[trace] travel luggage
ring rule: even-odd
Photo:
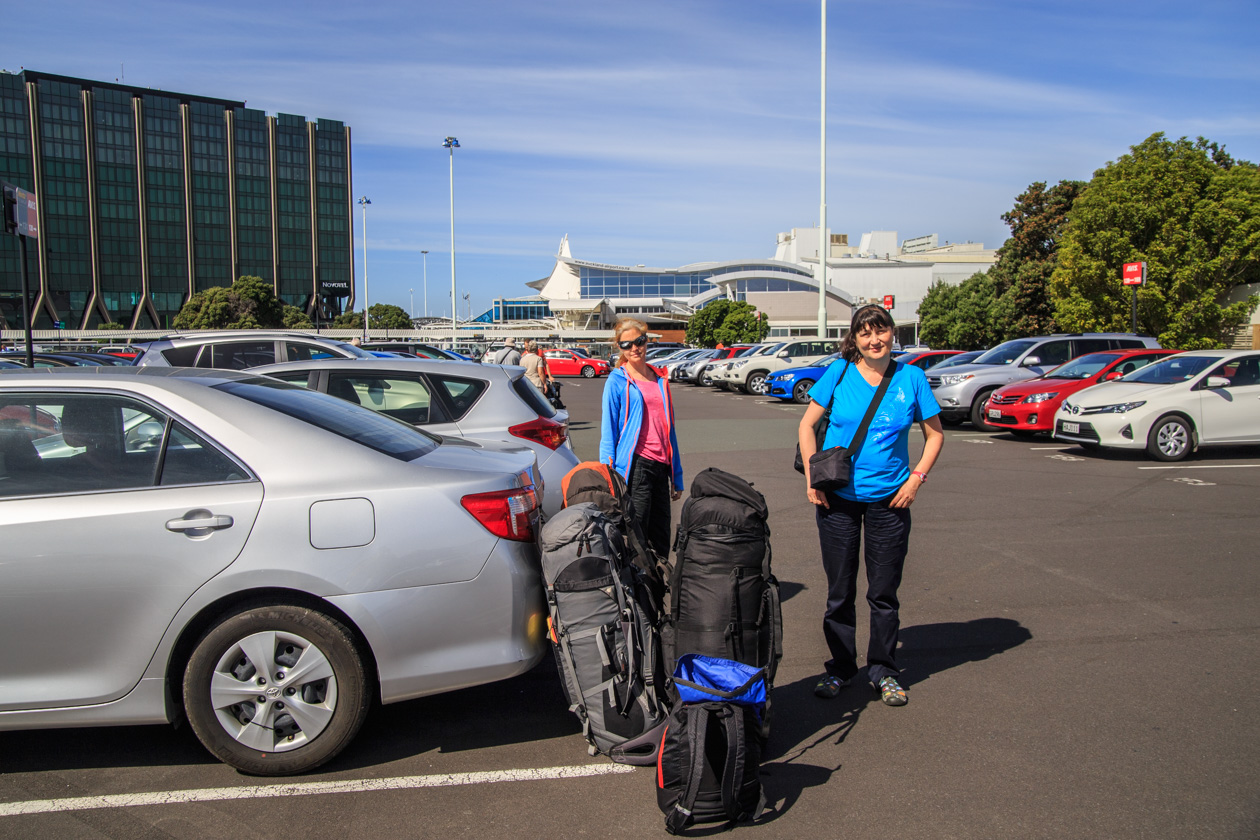
[[[675,542],[675,560],[670,587],[672,600],[669,618],[661,631],[669,669],[683,653],[694,653],[730,659],[767,670],[767,683],[772,685],[782,651],[782,623],[777,579],[772,575],[767,506],[764,497],[742,478],[713,467],[700,472],[693,481],[690,496],[684,503]]]
[[[765,808],[765,797],[758,774],[765,741],[760,734],[767,692],[765,668],[756,668],[724,659],[685,654],[680,659],[673,678],[682,702],[670,713],[657,758],[657,804],[666,816],[665,828],[672,835],[696,823],[755,821]]]
[[[658,557],[648,546],[636,517],[625,479],[610,465],[594,461],[584,461],[572,468],[562,479],[562,494],[565,506],[586,502],[593,503],[612,520],[625,539],[627,552],[640,572],[650,592],[658,613],[662,611],[668,586],[666,582],[670,567],[666,558]]]
[[[565,410],[566,406],[562,401],[560,394],[560,384],[552,380],[547,383],[545,391],[545,395],[552,407],[557,410]]]
[[[549,613],[549,635],[570,706],[581,722],[592,755],[602,752],[618,763],[649,765],[654,763],[662,726],[670,710],[657,626],[659,618],[641,576],[627,555],[625,539],[608,516],[592,503],[578,503],[564,508],[541,529],[542,567]]]

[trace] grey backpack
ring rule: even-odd
[[[549,634],[571,710],[579,717],[591,754],[605,753],[615,762],[639,765],[654,765],[662,728],[670,712],[660,644],[659,619],[642,575],[626,554],[625,541],[610,518],[592,503],[582,503],[565,508],[546,523],[541,532],[542,567],[549,612]]]

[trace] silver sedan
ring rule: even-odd
[[[495,441],[529,446],[535,452],[543,482],[543,510],[549,517],[562,508],[562,478],[579,462],[568,437],[568,412],[555,410],[537,388],[524,378],[522,367],[417,359],[325,360],[266,365],[251,371],[292,382],[359,404],[440,435],[453,435],[481,441]]]
[[[0,730],[166,722],[185,715],[202,742],[222,760],[249,773],[276,775],[304,772],[332,758],[352,741],[375,696],[385,704],[506,678],[529,670],[545,652],[545,616],[536,545],[537,501],[528,450],[490,451],[458,441],[448,446],[410,426],[337,399],[268,378],[227,371],[160,368],[94,368],[0,373],[0,636],[11,642],[0,647]]]

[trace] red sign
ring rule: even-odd
[[[895,300],[895,296],[891,295],[885,295],[883,299],[883,307],[888,310],[892,310],[894,308]]]
[[[1122,284],[1128,286],[1138,286],[1143,284],[1145,280],[1146,270],[1146,262],[1136,262],[1134,263],[1126,263],[1123,267]]]

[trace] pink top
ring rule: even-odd
[[[659,382],[647,382],[631,378],[639,390],[645,402],[644,420],[641,425],[640,435],[635,448],[635,454],[657,462],[670,464],[668,444],[667,413],[660,387]]]

